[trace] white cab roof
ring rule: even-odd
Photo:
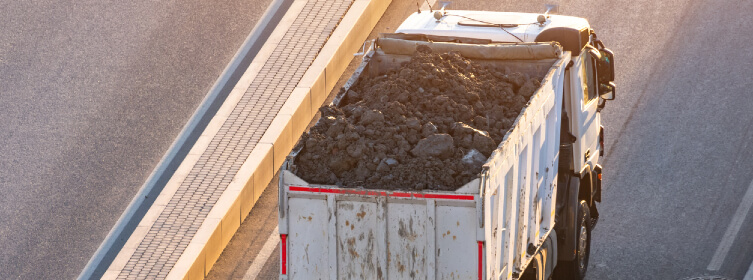
[[[542,26],[536,21],[540,14],[528,13],[448,10],[438,23],[434,17],[434,13],[427,11],[414,13],[399,26],[395,33],[418,34],[486,39],[496,42],[534,42],[539,33],[547,29],[557,27],[568,27],[580,30],[589,27],[587,20],[583,18],[557,15],[550,15]],[[485,23],[502,24],[509,24],[517,26],[504,27],[504,30],[498,26],[477,26]],[[468,22],[475,25],[467,26]]]

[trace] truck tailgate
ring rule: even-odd
[[[284,273],[283,278],[292,279],[478,279],[479,272],[480,242],[483,238],[483,230],[479,226],[480,198],[478,194],[441,192],[411,192],[347,189],[330,186],[310,186],[285,169],[281,177],[280,232],[288,242],[281,258],[290,270]],[[478,179],[473,182],[478,187]]]

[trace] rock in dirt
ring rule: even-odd
[[[417,145],[411,150],[411,154],[417,157],[429,158],[434,157],[442,159],[446,159],[450,157],[454,152],[454,143],[453,139],[450,135],[446,134],[435,134],[430,136],[419,141]]]
[[[488,132],[476,129],[462,122],[457,122],[453,124],[452,129],[453,136],[457,138],[461,147],[466,148],[474,149],[481,152],[484,155],[488,157],[496,147],[495,141],[490,137]]]
[[[470,166],[481,166],[486,162],[487,158],[478,151],[474,149],[472,149],[469,151],[463,156],[462,161]]]
[[[520,95],[527,99],[531,97],[536,90],[541,86],[540,82],[535,80],[529,80],[520,88],[519,93]]]
[[[381,111],[375,110],[370,110],[365,112],[364,112],[362,116],[361,117],[360,124],[364,125],[368,125],[376,123],[380,123],[384,121],[384,116]]]
[[[432,122],[428,122],[422,126],[422,135],[423,137],[427,137],[436,133],[437,132],[437,128]]]
[[[420,190],[424,189],[443,190],[455,190],[477,177],[483,164],[501,141],[517,116],[539,86],[542,77],[531,77],[527,74],[512,71],[508,68],[476,63],[456,53],[437,53],[422,45],[409,61],[397,69],[374,77],[362,77],[347,93],[347,98],[338,107],[328,106],[321,107],[322,119],[301,140],[302,149],[296,158],[293,172],[309,183],[370,188]]]
[[[496,147],[497,146],[493,139],[487,135],[477,133],[473,135],[472,143],[471,147],[479,151],[486,156],[489,157]]]

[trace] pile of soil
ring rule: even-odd
[[[322,119],[302,139],[303,148],[297,157],[293,173],[310,183],[379,189],[431,190],[455,190],[474,179],[480,173],[482,165],[498,145],[530,97],[539,86],[543,77],[530,77],[526,74],[476,63],[456,53],[435,53],[427,46],[420,46],[410,60],[395,71],[373,78],[362,78],[347,94],[346,102],[339,107],[327,106],[321,107]]]

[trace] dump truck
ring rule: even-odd
[[[299,144],[284,163],[279,176],[280,279],[584,279],[588,266],[592,231],[598,220],[597,204],[601,203],[602,169],[600,162],[605,150],[600,114],[608,100],[615,99],[614,55],[598,38],[586,19],[547,13],[543,14],[475,11],[443,10],[417,12],[408,17],[395,32],[366,43],[360,65],[334,100],[332,106],[346,104],[354,84],[399,70],[422,45],[437,52],[458,54],[471,60],[543,78],[497,146],[471,181],[454,190],[418,189],[413,186],[385,189],[370,185],[348,186],[307,182],[294,172],[304,145]]]

